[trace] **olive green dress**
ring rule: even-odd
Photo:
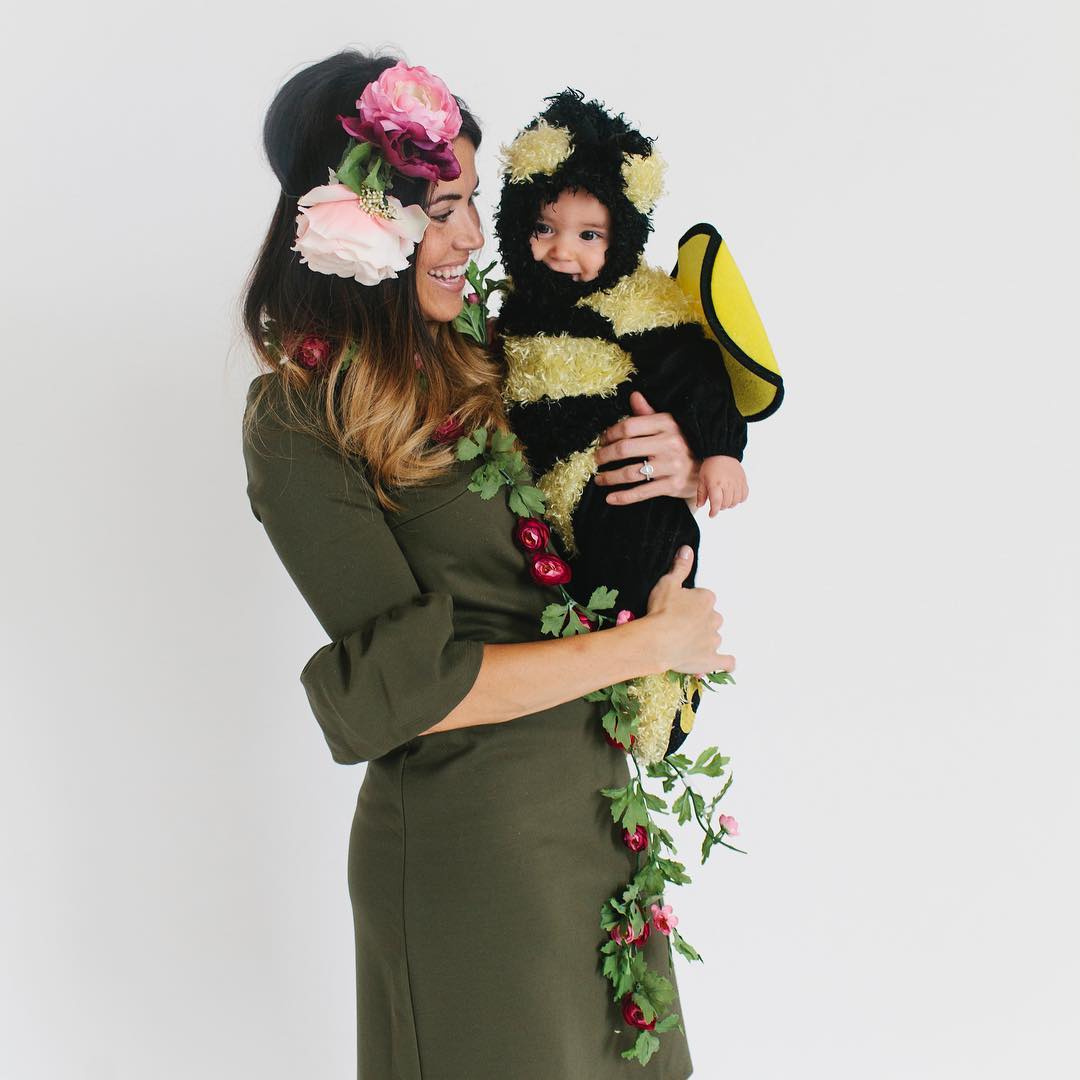
[[[307,664],[300,677],[335,762],[368,763],[357,801],[349,852],[349,883],[355,926],[359,1078],[366,1080],[598,1080],[641,1076],[656,1080],[684,1080],[692,1071],[686,1040],[677,1029],[661,1037],[661,1049],[646,1068],[618,1056],[634,1039],[600,970],[601,904],[633,873],[634,857],[621,842],[599,789],[628,782],[627,758],[603,739],[598,705],[580,699],[511,721],[418,737],[462,700],[474,682],[486,643],[538,640],[539,617],[552,592],[533,583],[511,534],[516,520],[502,491],[488,502],[466,489],[474,464],[458,463],[448,478],[402,493],[403,510],[383,514],[360,468],[312,437],[289,431],[264,403],[244,447],[250,503],[290,575],[331,639]],[[645,944],[647,962],[674,981],[667,939],[657,933]],[[255,379],[274,382],[265,403],[276,408],[282,395],[274,374]]]

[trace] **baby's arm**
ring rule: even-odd
[[[696,507],[700,508],[708,498],[710,504],[709,517],[713,517],[721,510],[733,507],[744,501],[748,495],[748,486],[745,472],[740,462],[734,457],[723,455],[705,457],[700,471]]]

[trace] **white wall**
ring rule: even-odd
[[[736,760],[730,807],[742,821],[750,857],[717,855],[676,902],[707,964],[680,972],[697,1077],[745,1080],[1074,1077],[1075,889],[1076,454],[1077,22],[1066,2],[783,3],[684,5],[465,6],[247,3],[24,5],[2,58],[7,256],[2,260],[5,408],[0,797],[0,1077],[9,1078],[335,1078],[353,1075],[353,957],[345,874],[346,838],[361,771],[332,765],[297,681],[301,664],[324,639],[247,508],[239,436],[242,394],[253,370],[236,328],[235,301],[276,197],[259,145],[261,113],[285,76],[345,44],[395,44],[446,78],[485,122],[481,172],[487,208],[496,193],[495,149],[566,83],[603,97],[656,136],[672,170],[650,255],[666,267],[685,226],[710,219],[726,234],[755,294],[787,377],[788,403],[750,436],[751,501],[707,525],[702,582],[718,590],[740,676],[700,720]]]

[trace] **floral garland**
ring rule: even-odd
[[[601,789],[625,845],[638,859],[632,879],[602,905],[599,925],[606,935],[600,948],[603,975],[609,980],[626,1024],[638,1032],[634,1044],[620,1056],[646,1065],[660,1047],[660,1035],[681,1026],[679,1015],[671,1010],[675,989],[667,978],[648,967],[642,948],[653,930],[668,938],[669,963],[673,963],[672,946],[689,961],[701,961],[700,953],[677,931],[679,920],[663,897],[664,886],[690,883],[683,864],[662,854],[666,848],[672,857],[677,853],[671,834],[654,820],[652,814],[673,813],[681,826],[694,818],[702,831],[701,862],[705,863],[715,845],[742,852],[726,839],[738,835],[738,821],[729,815],[714,816],[733,779],[732,775],[709,801],[690,785],[690,776],[722,777],[730,760],[709,746],[694,760],[677,753],[646,765],[646,776],[661,781],[665,795],[681,784],[682,790],[671,804],[645,787],[641,766],[633,750],[640,706],[626,681],[586,694],[584,700],[609,703],[602,719],[604,739],[633,758],[636,774],[624,788]],[[451,415],[435,432],[437,442],[455,441],[459,461],[483,460],[472,474],[468,488],[489,500],[504,486],[509,487],[508,504],[518,518],[513,536],[525,554],[533,581],[558,589],[563,600],[545,606],[541,619],[542,634],[569,636],[631,621],[633,614],[623,609],[612,618],[618,591],[601,586],[594,590],[587,604],[581,604],[567,590],[572,568],[550,548],[550,528],[544,520],[544,495],[535,485],[512,432],[488,432],[482,426],[467,436]],[[722,670],[699,678],[668,671],[671,680],[689,679],[688,688],[699,690],[734,681]]]

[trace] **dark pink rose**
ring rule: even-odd
[[[623,840],[625,844],[631,851],[638,852],[645,850],[648,846],[649,841],[647,831],[644,826],[638,825],[632,834],[627,828],[623,830]]]
[[[466,295],[465,302],[471,305],[476,305],[480,303],[480,296],[475,292],[471,292]]]
[[[529,564],[530,575],[537,584],[548,586],[557,586],[567,584],[571,579],[571,570],[568,564],[557,555],[546,552],[534,552],[531,556]]]
[[[628,752],[629,748],[611,737],[605,730],[603,733],[605,739],[611,746],[624,752]],[[634,736],[630,735],[630,745],[632,746],[635,740]]]
[[[449,141],[431,141],[420,124],[407,122],[400,128],[386,130],[377,122],[360,118],[338,116],[343,128],[358,141],[369,142],[376,146],[390,165],[403,175],[433,181],[458,179],[461,169]]]
[[[446,443],[455,441],[465,434],[464,429],[454,414],[450,414],[439,424],[432,436],[433,440],[438,443]]]
[[[595,624],[590,620],[582,612],[575,612],[579,621],[587,630],[591,631],[595,628]]]
[[[300,364],[309,369],[314,369],[323,365],[330,356],[330,345],[328,341],[316,336],[307,336],[300,344],[297,357]]]
[[[542,521],[534,518],[519,518],[514,529],[514,539],[523,549],[530,552],[543,550],[548,543],[550,532],[548,525]]]
[[[636,937],[632,936],[628,923],[625,927],[617,925],[610,930],[610,938],[620,945],[626,944],[641,947],[647,940],[650,933],[650,924],[646,921],[643,925],[641,933]]]
[[[624,998],[622,1004],[622,1015],[627,1024],[642,1030],[651,1030],[655,1027],[656,1019],[650,1022],[645,1022],[643,1010],[634,1002],[631,994],[627,994]]]

